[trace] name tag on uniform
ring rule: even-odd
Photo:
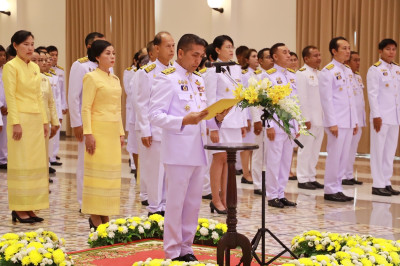
[[[181,85],[181,90],[184,91],[188,91],[188,86],[186,85]]]
[[[198,91],[200,92],[204,92],[204,87],[200,86],[202,87],[198,87]]]
[[[337,80],[341,80],[342,79],[341,74],[342,73],[339,72],[335,73],[335,76]]]

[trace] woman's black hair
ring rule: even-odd
[[[244,58],[248,60],[250,57],[251,53],[255,52],[257,55],[257,51],[254,49],[251,48],[247,50],[244,56]],[[250,65],[246,62],[242,67],[242,69],[247,69],[249,66]]]
[[[30,35],[33,39],[34,38],[33,34],[30,32],[25,30],[21,30],[16,32],[15,32],[11,39],[11,44],[8,48],[9,52],[10,55],[15,56],[16,56],[17,52],[14,47],[13,44],[15,43],[18,45],[27,40]]]
[[[11,43],[6,49],[6,52],[7,60],[10,56],[15,57],[16,55],[16,51]]]
[[[90,61],[99,63],[98,62],[96,58],[96,57],[100,56],[107,47],[111,46],[113,45],[109,42],[105,40],[97,40],[92,43],[90,48],[88,50],[88,57]]]
[[[234,43],[231,37],[230,37],[226,35],[221,35],[219,36],[218,36],[214,39],[213,44],[214,48],[219,48],[220,50],[222,46],[225,41],[228,41],[232,43],[233,46],[234,44]]]

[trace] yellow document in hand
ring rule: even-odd
[[[214,117],[219,113],[220,113],[229,108],[237,104],[237,103],[241,101],[238,99],[222,99],[207,107],[205,110],[208,110],[209,113],[208,114],[203,120],[208,120]]]

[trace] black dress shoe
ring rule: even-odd
[[[49,174],[57,173],[56,172],[56,170],[54,168],[50,167],[49,168]]]
[[[310,182],[300,183],[299,181],[298,186],[298,188],[303,189],[311,190],[315,190],[317,188]]]
[[[350,179],[354,184],[358,185],[362,185],[364,183],[361,181],[357,181],[357,180],[353,178],[354,179]]]
[[[246,184],[253,184],[253,181],[250,181],[243,177],[241,179],[241,183]]]
[[[337,193],[333,194],[324,194],[324,199],[326,200],[340,202],[344,202],[349,201],[346,198]]]
[[[268,206],[279,208],[284,208],[284,204],[277,198],[276,199],[268,200]]]
[[[314,182],[309,182],[317,188],[317,189],[321,189],[324,188],[324,185],[316,181],[312,181]]]
[[[5,164],[0,164],[0,169],[7,169],[7,163]]]
[[[350,201],[354,200],[354,197],[348,196],[347,196],[342,192],[340,192],[336,193],[343,197],[348,201]]]
[[[215,205],[214,205],[212,201],[210,203],[210,209],[211,213],[214,213],[215,210],[218,214],[227,214],[227,210],[226,209],[222,210],[217,209]]]
[[[390,196],[393,194],[385,188],[376,188],[372,187],[372,193],[373,195],[386,196]]]
[[[53,183],[53,180],[51,179],[49,179],[49,183]]]
[[[212,200],[212,194],[211,193],[203,196],[202,195],[202,199],[205,199]]]
[[[242,175],[243,174],[243,170],[236,170],[236,175]]]
[[[36,222],[40,222],[44,221],[44,219],[40,217],[36,216],[31,216],[30,218]]]
[[[354,185],[355,183],[351,180],[353,179],[343,179],[342,181],[342,185]]]
[[[262,195],[262,190],[260,189],[254,189],[254,194],[258,195]]]
[[[148,217],[149,217],[154,214],[158,214],[164,217],[165,213],[165,211],[158,211],[156,212],[148,212]]]
[[[31,217],[27,218],[20,218],[18,214],[17,215],[16,211],[12,211],[11,215],[12,217],[12,221],[15,222],[18,220],[21,223],[35,223],[35,222]]]
[[[182,257],[180,256],[172,259],[170,260],[174,261],[182,261]]]
[[[290,201],[286,198],[282,198],[278,200],[282,203],[283,203],[284,206],[288,206],[292,207],[297,206],[297,203]]]
[[[63,164],[60,162],[54,161],[56,162],[51,162],[49,163],[53,166],[60,166]]]
[[[400,191],[396,190],[393,189],[392,186],[387,186],[385,187],[387,191],[388,191],[393,195],[400,195]]]
[[[148,201],[149,200],[143,200],[145,201],[141,201],[141,204],[144,206],[149,206]]]
[[[182,261],[189,262],[194,261],[198,261],[198,259],[193,255],[195,254],[187,254],[185,255],[180,257],[181,262]]]
[[[56,156],[56,160],[60,160],[60,157],[58,156]]]
[[[297,180],[297,176],[293,175],[295,176],[289,176],[289,180]]]
[[[136,175],[137,172],[136,169],[131,169],[130,173],[131,173],[135,175]]]

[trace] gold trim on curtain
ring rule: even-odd
[[[371,0],[297,0],[297,30],[296,34],[297,53],[301,56],[302,49],[308,45],[314,45],[320,48],[322,59],[321,68],[331,61],[331,56],[329,52],[329,42],[333,37],[342,36],[349,40],[351,49],[360,53],[361,62],[360,71],[365,85],[364,94],[366,106],[367,120],[367,127],[363,128],[362,136],[358,148],[358,153],[370,153],[370,147],[369,108],[366,85],[366,75],[369,67],[374,63],[379,60],[378,47],[378,43],[385,38],[393,38],[400,46],[400,2],[397,0],[383,0],[379,1]],[[326,150],[326,141],[324,138],[323,151]],[[400,142],[396,154],[400,156]],[[400,53],[398,48],[397,59],[399,59]]]
[[[66,78],[68,82],[69,71],[72,64],[77,59],[86,55],[86,48],[84,44],[84,39],[88,33],[96,31],[104,34],[107,40],[113,44],[116,52],[116,62],[114,68],[114,73],[120,78],[122,87],[122,76],[125,68],[131,66],[133,55],[155,37],[155,5],[154,0],[67,0],[66,5]],[[122,110],[123,120],[125,124],[125,106],[126,96],[123,92],[122,103]],[[71,135],[72,132],[70,127],[69,116],[67,114],[67,135]]]

